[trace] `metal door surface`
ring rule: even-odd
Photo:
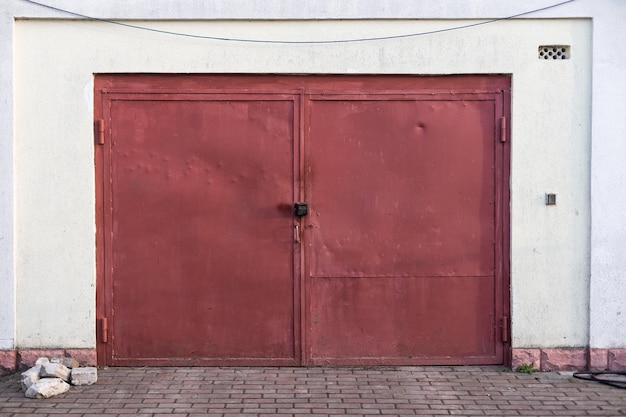
[[[110,181],[105,199],[111,210],[105,221],[109,249],[106,261],[110,264],[107,293],[109,338],[107,362],[113,365],[164,364],[297,364],[294,313],[293,215],[291,211],[294,183],[294,98],[248,95],[244,97],[180,94],[108,94],[104,118],[111,131],[105,175]]]
[[[146,75],[96,75],[96,150],[98,363],[104,365],[259,365],[501,364],[508,362],[509,201],[509,144],[506,122],[509,110],[509,76],[344,76]],[[308,215],[294,215],[295,202],[308,202]]]
[[[496,294],[500,286],[496,270],[496,169],[500,162],[496,150],[500,144],[497,135],[502,106],[499,95],[438,93],[430,96],[392,95],[322,95],[310,97],[307,121],[309,132],[306,141],[307,169],[307,199],[311,201],[312,213],[307,222],[308,243],[306,256],[309,309],[306,327],[308,331],[307,357],[313,364],[450,363],[503,363],[503,351],[498,327],[502,314]]]

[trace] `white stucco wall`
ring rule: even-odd
[[[625,8],[616,0],[578,0],[532,17],[564,16],[577,19],[523,19],[502,21],[465,30],[393,40],[327,45],[248,44],[177,37],[95,22],[60,20],[18,20],[13,25],[13,17],[68,17],[18,0],[11,0],[0,9],[3,60],[0,64],[0,101],[14,112],[0,113],[0,231],[0,293],[8,302],[0,304],[0,349],[13,347],[93,347],[95,303],[94,179],[92,135],[94,72],[382,73],[425,74],[476,73],[508,73],[513,75],[512,114],[512,330],[514,347],[586,346],[590,336],[594,347],[626,346],[626,314],[617,314],[624,303],[624,285],[618,282],[626,268],[616,245],[623,244],[625,221],[611,191],[626,185],[624,170],[616,154],[624,145],[602,126],[609,109],[624,110],[626,87],[618,82],[618,99],[599,99],[595,92],[608,96],[626,62],[623,55],[610,55],[611,31],[616,32]],[[284,1],[262,2],[199,2],[136,1],[79,2],[58,0],[48,3],[93,16],[107,17],[182,19],[168,22],[134,22],[142,25],[179,32],[243,38],[300,40],[342,39],[414,33],[478,22],[457,18],[498,18],[553,4],[537,0],[526,2],[478,1],[468,3],[428,0],[429,7],[410,1],[310,2]],[[537,60],[537,46],[543,44],[572,44],[572,59],[563,61]],[[546,191],[559,195],[556,208],[543,205]],[[612,220],[611,225],[591,212],[591,195],[602,214]],[[286,19],[282,21],[228,20],[230,19]],[[598,31],[598,23],[614,24]],[[40,297],[43,287],[51,293]]]
[[[13,349],[15,338],[15,302],[14,237],[13,225],[14,221],[13,166],[13,145],[12,102],[13,98],[12,89],[12,53],[13,49],[12,36],[13,18],[9,10],[0,10],[0,40],[0,58],[0,110],[0,150],[0,298],[0,350]]]
[[[626,21],[626,3],[618,0],[601,2],[598,6],[598,18],[594,20],[593,115],[593,124],[591,196],[592,212],[590,305],[590,346],[600,348],[626,348],[626,240],[626,152],[626,49],[620,46],[626,42],[626,30],[622,27]]]

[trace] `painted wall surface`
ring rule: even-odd
[[[590,347],[617,348],[626,346],[626,257],[624,253],[626,249],[626,164],[626,58],[626,48],[615,47],[626,43],[626,31],[622,28],[626,18],[626,3],[618,0],[601,3],[598,7],[599,17],[594,23],[593,109],[592,174],[591,180],[592,188],[591,198],[592,214],[590,306]]]
[[[587,309],[589,217],[590,61],[590,21],[509,21],[459,33],[361,44],[316,45],[253,45],[180,38],[98,23],[45,21],[17,21],[15,34],[16,136],[17,252],[17,333],[19,346],[31,343],[48,346],[78,342],[80,347],[93,344],[94,186],[92,136],[92,74],[106,72],[369,73],[447,74],[452,73],[513,73],[513,217],[513,333],[517,344],[584,345],[587,339]],[[270,22],[186,22],[150,23],[151,27],[177,32],[216,33],[226,37],[262,38],[268,34],[281,39],[312,39],[319,34],[338,39],[363,34],[368,36],[427,31],[461,24],[457,21],[430,21]],[[571,60],[549,61],[537,59],[537,46],[546,43],[571,44],[575,51]],[[26,303],[27,296],[42,286],[55,288],[56,296]],[[558,192],[560,199],[558,207],[546,207],[543,202],[545,192]],[[66,329],[68,320],[75,323],[66,334],[43,324],[51,320]],[[46,236],[52,236],[63,245],[51,245]],[[53,309],[60,296],[68,302]],[[51,311],[45,317],[32,311]],[[553,319],[546,325],[546,315]]]
[[[54,6],[50,8],[41,7],[27,0],[7,0],[15,17],[73,17],[59,12],[55,8],[69,10],[83,15],[117,19],[141,19],[172,20],[207,19],[211,20],[234,19],[257,20],[290,19],[318,20],[331,19],[383,19],[387,18],[428,19],[440,19],[499,18],[520,15],[532,10],[541,10],[532,16],[553,17],[587,17],[595,2],[576,0],[527,0],[523,2],[495,0],[475,0],[471,2],[460,2],[452,0],[421,0],[417,2],[410,0],[357,0],[353,1],[321,0],[302,2],[295,0],[266,0],[262,2],[254,0],[217,0],[209,2],[202,0],[185,0],[185,2],[173,2],[169,0],[135,0],[131,2],[123,0],[90,1],[68,0],[38,0],[37,3]],[[621,0],[607,0],[616,5]],[[554,5],[568,6],[550,8]],[[606,3],[606,0],[601,0],[597,3]]]
[[[14,222],[13,149],[13,111],[12,107],[13,93],[13,64],[12,60],[13,44],[13,16],[10,10],[5,6],[0,5],[0,66],[0,227],[0,292],[2,299],[0,303],[0,350],[13,349],[15,340],[15,274],[14,263],[15,257],[14,246]]]
[[[625,285],[621,283],[626,267],[618,248],[624,247],[625,226],[623,193],[615,197],[626,185],[626,172],[618,155],[623,155],[626,127],[614,122],[626,111],[626,82],[621,80],[626,63],[625,53],[614,48],[626,7],[618,0],[579,0],[521,19],[501,21],[456,31],[379,41],[306,45],[228,42],[167,35],[97,22],[66,20],[68,15],[17,0],[11,0],[0,7],[0,53],[0,104],[11,111],[0,113],[0,271],[0,349],[16,347],[93,347],[95,343],[95,219],[92,123],[93,115],[93,74],[106,72],[450,74],[455,73],[512,73],[512,292],[513,347],[548,347],[585,346],[602,347],[626,347]],[[177,19],[181,21],[145,21],[129,22],[169,31],[232,38],[300,40],[346,39],[418,33],[482,22],[458,18],[501,18],[555,3],[542,0],[519,3],[488,0],[468,3],[428,0],[429,7],[410,1],[309,2],[285,1],[230,1],[173,3],[166,1],[120,1],[81,2],[57,0],[55,6],[103,18]],[[538,60],[537,47],[543,44],[572,44],[572,59],[560,61]],[[544,206],[545,192],[557,193],[557,206]],[[51,20],[12,20],[20,17],[55,17]]]

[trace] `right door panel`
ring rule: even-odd
[[[310,96],[306,108],[306,199],[311,202],[311,214],[306,219],[306,282],[308,309],[306,316],[306,358],[312,364],[455,363],[503,363],[503,351],[498,328],[502,303],[496,256],[498,237],[496,208],[498,153],[498,121],[503,111],[500,94],[440,94],[418,96],[372,95],[338,95]]]

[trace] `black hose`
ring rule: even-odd
[[[593,381],[597,382],[614,387],[622,389],[626,389],[626,372],[604,371],[597,372],[574,372],[573,377],[580,379]],[[625,377],[619,379],[611,378],[611,376],[620,376]]]

